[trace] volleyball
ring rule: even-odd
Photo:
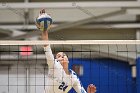
[[[51,16],[44,12],[42,14],[42,11],[36,19],[36,24],[37,28],[41,31],[46,31],[47,29],[47,32],[50,28],[52,23],[52,19]]]

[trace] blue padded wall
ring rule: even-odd
[[[83,76],[79,76],[80,79],[85,89],[87,89],[88,84],[92,83],[96,85],[97,89],[97,93],[134,93],[134,89],[135,83],[132,78],[131,75],[131,66],[127,63],[129,62],[125,62],[118,60],[110,59],[106,58],[103,58],[99,59],[70,59],[69,68],[72,68],[73,65],[82,65],[84,69],[84,73]],[[73,91],[72,91],[68,93],[77,93]]]
[[[140,58],[137,58],[136,62],[137,72],[136,82],[137,86],[137,93],[140,93]]]

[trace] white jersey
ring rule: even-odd
[[[75,72],[71,70],[70,71],[71,74],[69,75],[66,74],[62,66],[58,60],[57,62],[56,58],[55,60],[51,50],[50,46],[46,46],[48,47],[44,47],[45,55],[46,53],[47,63],[49,67],[49,69],[46,87],[44,93],[68,93],[71,88],[73,87],[77,93],[87,93],[83,87],[82,86],[79,79],[78,78]]]

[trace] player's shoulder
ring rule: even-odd
[[[76,74],[77,73],[72,70],[70,68],[69,70],[73,78],[77,81],[82,85],[78,75]]]
[[[78,78],[77,74],[71,69],[69,69],[69,73],[70,72],[72,76],[76,76]]]

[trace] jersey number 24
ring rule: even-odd
[[[68,86],[64,83],[66,82],[62,82],[60,86],[59,85],[59,89],[65,91]]]

